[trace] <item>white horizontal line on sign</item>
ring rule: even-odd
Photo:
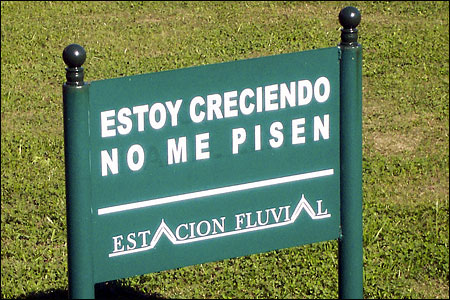
[[[145,200],[137,202],[109,207],[98,209],[98,215],[103,215],[120,212],[154,206],[158,205],[187,200],[235,192],[281,184],[327,176],[334,174],[334,169],[327,169],[324,170],[276,178],[241,184],[230,186],[183,194],[153,199]]]

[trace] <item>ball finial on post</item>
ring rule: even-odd
[[[63,54],[63,60],[67,66],[66,71],[67,71],[66,76],[67,81],[66,84],[71,85],[82,86],[84,83],[84,70],[82,66],[86,59],[86,53],[85,49],[81,46],[77,44],[70,44],[64,49]]]
[[[355,46],[357,45],[358,31],[356,27],[358,26],[361,20],[361,14],[357,8],[349,6],[342,9],[339,14],[339,22],[343,27],[341,30],[341,45]]]

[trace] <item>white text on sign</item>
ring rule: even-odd
[[[301,106],[306,106],[312,102],[325,103],[329,98],[331,90],[330,83],[327,77],[321,76],[313,82],[306,80],[292,81],[288,83],[274,84],[258,87],[254,89],[246,88],[240,91],[235,90],[225,92],[220,94],[198,95],[192,98],[188,105],[189,118],[193,123],[198,124],[211,121],[291,108]],[[330,114],[324,114],[308,118],[303,117],[292,119],[288,124],[277,121],[272,122],[268,128],[263,128],[262,124],[255,124],[253,128],[235,127],[230,132],[232,143],[229,150],[233,155],[239,154],[240,149],[243,145],[251,143],[255,151],[260,151],[264,145],[271,148],[278,148],[287,143],[295,145],[308,143],[305,134],[308,127],[312,127],[313,135],[312,142],[329,139],[330,125]],[[158,130],[166,126],[175,127],[179,125],[179,115],[183,102],[183,98],[178,100],[139,105],[132,107],[123,107],[117,110],[108,110],[100,112],[100,133],[102,138],[112,138],[122,135],[127,135],[134,131],[141,132],[148,130]],[[209,141],[211,137],[209,132],[203,132],[191,137],[184,135],[166,140],[167,165],[186,163],[190,157],[196,161],[210,159],[211,155]],[[138,144],[132,144],[125,150],[116,148],[101,150],[101,176],[115,175],[119,173],[119,151],[126,151],[126,162],[129,170],[134,172],[140,170],[145,164],[146,148]],[[188,139],[195,139],[195,149],[188,149]],[[286,136],[285,131],[291,132],[290,136]],[[265,134],[267,138],[263,139],[263,129]]]

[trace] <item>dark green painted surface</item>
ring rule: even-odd
[[[338,47],[342,50],[340,69],[340,96],[341,134],[340,139],[341,147],[340,151],[341,167],[341,235],[339,239],[339,270],[338,274],[339,282],[339,298],[346,299],[363,299],[363,235],[362,212],[362,46],[357,42],[358,36],[358,26],[361,20],[361,13],[354,7],[348,6],[340,11],[339,20],[342,26],[341,33],[341,42]]]
[[[356,47],[347,47],[343,46],[341,70],[341,77],[349,79],[341,83],[341,114],[346,117],[341,123],[341,202],[341,218],[342,236],[339,242],[339,279],[340,297],[347,299],[361,299],[363,295],[363,243],[362,220],[362,48],[360,44]]]
[[[77,86],[64,84],[63,88],[64,110],[65,165],[67,225],[68,249],[68,261],[69,295],[70,299],[92,298],[94,294],[93,276],[92,243],[88,243],[92,236],[91,181],[89,158],[89,102],[89,85]]]
[[[338,47],[273,56],[93,82],[90,84],[89,101],[90,147],[93,228],[92,241],[85,240],[93,246],[94,281],[99,282],[168,269],[338,238],[340,221],[339,108],[339,56]],[[223,97],[225,92],[236,91],[238,96],[247,87],[257,93],[257,88],[271,85],[308,80],[313,84],[319,77],[326,77],[330,83],[330,97],[321,104],[313,97],[309,104],[270,111],[254,112],[248,115],[241,114],[237,105],[238,116],[193,123],[189,114],[189,104],[194,97],[218,94]],[[136,114],[130,116],[133,126],[130,134],[101,137],[101,112],[114,110],[116,115],[120,108],[146,105],[150,108],[156,103],[174,102],[182,98],[176,126],[172,126],[169,112],[165,126],[159,129],[152,129],[146,112],[143,131],[138,131]],[[218,191],[223,187],[235,187],[242,190],[179,201],[109,213],[108,208],[131,203],[153,203],[149,200],[209,190]],[[187,162],[168,164],[168,139],[186,137]],[[322,171],[333,172],[325,176],[247,189],[242,184],[257,182],[263,185],[268,180]],[[101,151],[107,150],[110,156],[115,147],[118,153],[118,173],[102,176]],[[127,151],[137,143],[144,150],[144,163],[138,171],[130,170],[127,163]],[[305,117],[304,131],[305,143],[292,145],[291,121]],[[208,159],[196,160],[196,135],[209,132]],[[314,117],[319,117],[323,123],[325,114],[329,116],[329,138],[320,135],[318,141],[314,141]],[[284,141],[279,148],[270,147],[269,139],[273,138],[269,129],[274,122],[281,122]],[[239,154],[232,154],[232,129],[244,128],[247,135],[246,142],[239,147]],[[294,221],[292,215],[303,194],[312,210],[303,209]],[[175,236],[177,227],[181,224],[179,236],[171,239],[167,231],[158,239],[157,234],[161,224],[165,224]],[[122,252],[127,246],[138,250],[144,243],[149,245],[152,238],[155,243],[151,248],[140,252]],[[261,150],[255,151],[255,125],[261,127]],[[265,227],[255,226],[257,211],[261,211],[261,226],[270,217]],[[107,128],[113,131],[119,124],[117,118],[112,118],[116,124]],[[243,222],[237,227],[238,214]],[[134,233],[135,237],[127,241],[128,235]],[[314,215],[322,218],[312,219]],[[224,228],[217,227],[219,222]]]

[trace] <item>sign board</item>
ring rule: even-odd
[[[339,233],[339,50],[335,47],[302,52],[91,82],[89,94],[90,139],[93,222],[94,278],[98,282],[135,275],[337,238]]]
[[[362,50],[357,41],[357,26],[360,21],[359,11],[352,7],[345,7],[338,17],[343,26],[340,46],[313,50],[84,83],[83,64],[87,55],[81,46],[72,44],[64,49],[63,58],[67,65],[67,82],[63,85],[68,249],[69,257],[69,297],[74,298],[94,298],[94,284],[126,277],[334,239],[339,240],[339,294],[341,298],[362,298],[362,85],[361,81]]]

